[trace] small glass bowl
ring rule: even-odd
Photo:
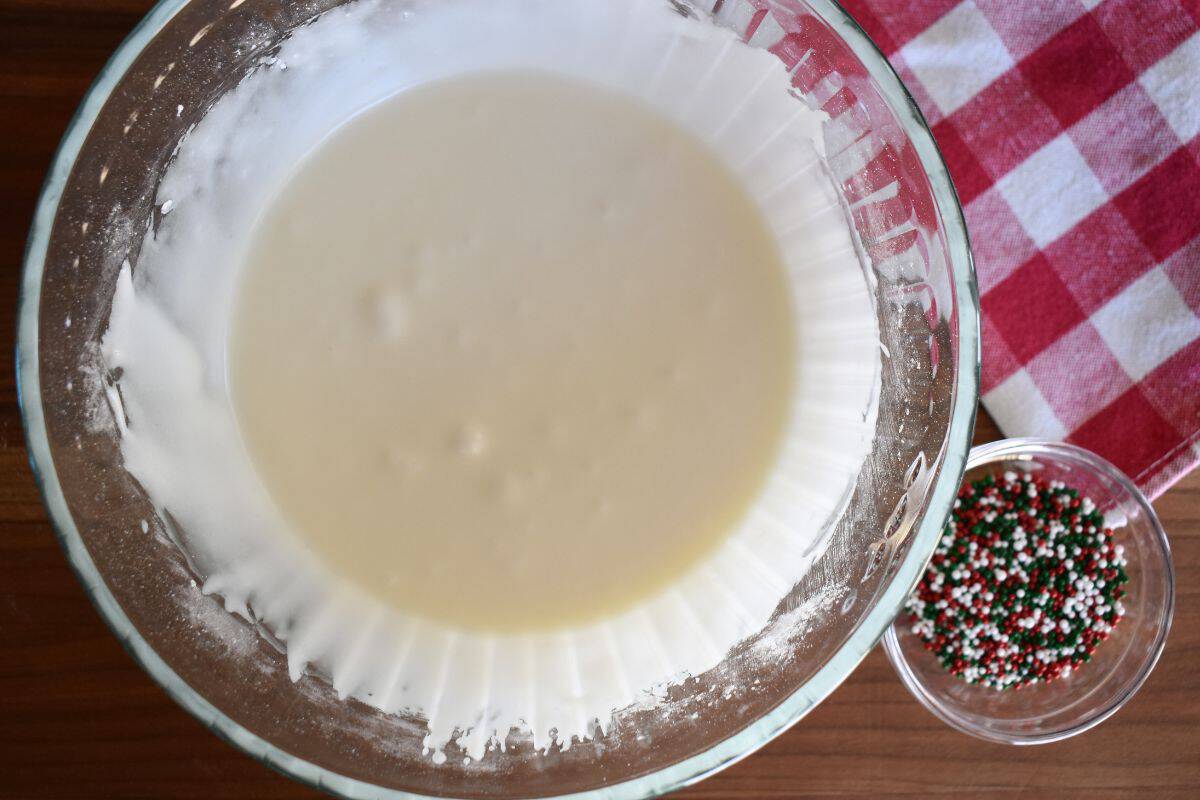
[[[1091,452],[1068,444],[1031,439],[1010,439],[974,447],[969,456],[964,482],[1007,471],[1028,472],[1048,480],[1060,480],[1092,499],[1104,514],[1118,544],[1124,545],[1129,578],[1123,603],[1127,612],[1108,640],[1100,642],[1091,661],[1055,681],[1004,691],[968,683],[947,671],[911,631],[907,612],[902,612],[885,634],[884,648],[902,682],[929,711],[954,728],[986,740],[1017,745],[1049,743],[1080,734],[1110,717],[1139,690],[1161,655],[1171,623],[1174,604],[1174,575],[1168,541],[1150,502],[1120,470]]]

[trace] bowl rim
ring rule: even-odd
[[[958,339],[955,391],[942,456],[942,470],[929,496],[927,512],[912,537],[913,543],[891,582],[847,640],[820,670],[776,707],[735,734],[682,761],[620,783],[560,797],[596,800],[654,797],[690,785],[746,757],[791,727],[842,683],[881,639],[929,560],[963,474],[977,410],[980,369],[979,298],[965,216],[945,162],[919,107],[879,48],[837,0],[805,0],[813,12],[834,30],[866,67],[909,138],[927,176],[941,216],[957,310],[950,319]],[[146,45],[191,0],[159,0],[116,49],[85,94],[61,140],[41,189],[27,242],[18,297],[16,365],[17,391],[31,468],[56,535],[92,603],[129,654],[171,698],[220,737],[262,763],[298,781],[342,797],[375,800],[425,800],[429,796],[388,788],[342,775],[295,756],[247,730],[195,691],[162,659],[136,629],[105,584],[85,546],[66,503],[50,450],[40,388],[38,327],[42,275],[51,232],[63,191],[85,140],[111,93]]]
[[[1132,683],[1116,698],[1094,710],[1081,722],[1038,734],[994,730],[967,721],[941,702],[939,694],[925,683],[909,661],[900,645],[896,631],[904,624],[902,612],[888,628],[883,639],[884,649],[902,683],[925,708],[952,728],[984,740],[1019,746],[1053,743],[1081,734],[1097,726],[1115,714],[1141,689],[1161,657],[1172,624],[1175,604],[1175,575],[1168,537],[1149,499],[1133,481],[1113,464],[1090,450],[1068,443],[1030,437],[1005,439],[976,446],[970,452],[965,471],[997,462],[1028,456],[1052,460],[1069,458],[1074,465],[1115,480],[1141,508],[1153,531],[1152,541],[1157,544],[1165,564],[1163,579],[1166,586],[1166,601],[1155,640]]]

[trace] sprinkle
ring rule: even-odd
[[[1128,580],[1123,546],[1116,544],[1094,502],[1066,484],[1010,471],[1000,476],[990,476],[960,488],[951,517],[923,578],[906,604],[912,631],[949,671],[969,682],[1004,690],[1056,679],[1090,661],[1098,643],[1107,639],[1125,612],[1120,602]]]

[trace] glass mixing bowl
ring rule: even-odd
[[[969,446],[978,392],[978,303],[963,216],[943,162],[913,100],[861,29],[831,0],[670,1],[674,10],[733,29],[750,44],[773,52],[793,73],[796,101],[819,105],[832,117],[825,130],[828,169],[841,191],[877,304],[882,354],[880,409],[875,443],[822,558],[780,604],[773,624],[729,653],[719,666],[670,690],[671,714],[635,707],[618,712],[612,730],[597,739],[543,754],[513,737],[507,750],[469,764],[451,747],[447,764],[435,765],[421,751],[424,721],[341,700],[319,675],[291,682],[282,653],[250,624],[225,612],[218,598],[204,595],[144,493],[122,467],[117,438],[102,395],[116,388],[96,356],[118,270],[159,218],[153,193],[181,137],[212,103],[267,57],[292,30],[338,4],[340,0],[162,0],[116,53],[86,97],[64,139],[40,199],[27,251],[19,317],[18,372],[30,454],[48,510],[70,560],[103,616],[138,661],[185,708],[246,752],[293,777],[348,797],[453,796],[479,798],[589,794],[617,798],[657,795],[708,775],[753,751],[800,719],[847,677],[890,624],[932,553],[959,483]],[[799,615],[783,646],[755,646]]]
[[[1138,692],[1161,656],[1171,622],[1174,604],[1174,575],[1167,537],[1148,499],[1119,469],[1089,451],[1068,444],[1031,439],[1011,439],[975,447],[970,453],[965,481],[973,481],[1010,471],[1031,473],[1047,480],[1060,480],[1093,500],[1113,529],[1115,542],[1125,548],[1129,581],[1122,603],[1127,611],[1109,639],[1099,644],[1091,662],[1052,682],[1003,692],[965,682],[949,673],[923,645],[903,612],[890,627],[883,642],[887,654],[902,681],[925,707],[954,728],[988,740],[1017,745],[1051,743],[1087,731],[1112,715]]]

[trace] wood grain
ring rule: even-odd
[[[0,606],[0,798],[312,798],[320,795],[266,769],[212,735],[165,696],[126,655],[92,607],[69,569],[46,518],[28,467],[18,411],[12,357],[20,261],[36,195],[52,153],[86,87],[115,47],[151,4],[146,0],[0,0],[0,307]],[[1179,581],[1175,625],[1162,662],[1138,696],[1114,718],[1091,733],[1060,744],[1021,749],[982,743],[946,728],[915,702],[896,679],[881,651],[876,650],[834,695],[797,726],[752,757],[679,795],[692,798],[783,797],[925,797],[968,792],[975,797],[1200,797],[1200,670],[1193,659],[1200,657],[1200,476],[1193,474],[1155,504],[1171,537]],[[989,420],[983,419],[976,434],[979,442],[1000,436]]]

